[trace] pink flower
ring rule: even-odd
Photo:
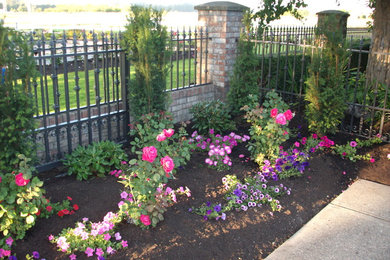
[[[98,256],[103,256],[104,254],[104,250],[103,252],[102,248],[97,248],[95,254]]]
[[[242,153],[241,155],[240,153],[239,158],[244,158],[245,157]]]
[[[210,129],[209,132],[211,135],[214,134],[214,129]]]
[[[374,157],[373,159],[372,157],[370,160],[371,163],[374,163],[375,161]]]
[[[20,173],[16,175],[15,176],[15,181],[16,185],[20,186],[24,186],[28,184],[30,180],[28,179],[24,179],[23,174],[24,173]]]
[[[2,177],[0,177],[0,184],[2,181]]]
[[[151,147],[144,147],[143,149],[142,160],[147,161],[151,163],[154,161],[157,156],[157,149],[153,146],[149,146]]]
[[[125,191],[123,191],[120,195],[122,199],[126,199],[128,197],[128,193]]]
[[[74,254],[72,254],[69,256],[70,260],[74,260],[78,257]]]
[[[342,156],[346,156],[346,152],[344,152],[343,151]]]
[[[4,257],[12,255],[11,254],[11,250],[3,250],[2,253],[3,258]]]
[[[8,237],[6,240],[6,244],[10,247],[12,246],[14,239],[13,241],[12,237]]]
[[[299,148],[300,144],[299,142],[295,142],[294,144],[297,148],[298,146]]]
[[[159,133],[161,134],[157,135],[156,140],[160,142],[164,141],[166,138],[165,134],[163,133]]]
[[[149,226],[151,223],[150,217],[147,215],[141,215],[140,218],[141,222],[146,226]]]
[[[293,118],[293,114],[292,114],[291,110],[288,110],[284,112],[284,114],[287,120],[291,120]]]
[[[302,144],[305,145],[307,140],[306,136],[305,138],[304,136],[301,141]]]
[[[85,251],[85,253],[88,257],[93,256],[94,250],[92,248],[88,247],[87,248]]]
[[[278,114],[278,109],[277,108],[273,108],[273,110],[272,108],[270,114],[271,118],[275,118]]]
[[[172,136],[174,133],[174,129],[167,129],[169,130],[164,129],[163,131],[164,135],[168,138]]]
[[[174,167],[175,166],[173,160],[168,156],[164,156],[166,157],[161,158],[160,162],[165,172],[168,173],[172,171]]]
[[[109,241],[111,237],[112,236],[108,233],[104,234],[104,239],[107,241]]]
[[[48,236],[48,240],[50,241],[54,239],[54,236],[52,234]]]
[[[287,135],[289,133],[286,131],[284,131],[283,135]]]
[[[351,147],[356,147],[357,145],[358,144],[354,141],[351,141],[350,144]]]
[[[115,252],[115,251],[112,247],[108,246],[110,247],[107,247],[107,253],[110,254],[114,254]]]
[[[122,240],[121,243],[123,248],[128,247],[128,242],[124,240]]]
[[[282,113],[281,113],[277,115],[275,119],[276,123],[282,125],[286,125],[287,121],[285,115]]]
[[[120,240],[121,238],[121,236],[119,232],[116,232],[118,233],[114,233],[116,234],[114,235],[116,240]]]
[[[313,139],[317,139],[318,138],[317,134],[314,134],[312,135]]]

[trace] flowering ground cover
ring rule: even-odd
[[[309,163],[301,177],[295,177],[277,181],[269,180],[270,185],[284,185],[290,189],[291,194],[279,198],[281,211],[272,212],[270,206],[254,207],[247,210],[226,212],[226,220],[206,220],[190,211],[208,202],[216,205],[223,201],[225,186],[222,180],[227,174],[236,175],[241,180],[248,176],[257,174],[258,165],[247,159],[249,155],[244,143],[239,143],[232,151],[230,157],[232,161],[231,168],[222,172],[210,168],[205,164],[206,152],[194,152],[188,164],[176,172],[176,179],[169,181],[169,186],[174,189],[188,186],[191,190],[192,197],[182,196],[177,203],[168,208],[163,220],[154,228],[143,230],[134,225],[123,223],[118,225],[118,231],[125,246],[107,259],[178,259],[188,258],[205,259],[228,259],[232,258],[255,259],[264,258],[300,228],[358,177],[365,178],[390,185],[390,160],[386,157],[390,152],[390,144],[375,145],[366,149],[376,162],[364,161],[353,162],[326,151],[319,151],[310,157]],[[65,228],[74,228],[76,222],[83,222],[84,217],[93,222],[101,222],[108,211],[117,212],[123,188],[115,176],[97,177],[84,182],[77,181],[74,176],[54,177],[63,174],[60,168],[39,175],[49,196],[53,202],[60,201],[66,196],[72,197],[72,201],[80,207],[73,215],[39,220],[37,224],[29,231],[23,240],[18,241],[13,251],[22,260],[26,254],[32,255],[34,251],[39,252],[40,258],[51,259],[70,259],[68,255],[57,251],[56,246],[48,241],[50,234],[57,235]],[[339,134],[330,138],[337,144],[345,144],[347,140],[354,141],[352,137]],[[247,134],[248,127],[243,127],[236,132],[241,135]],[[77,259],[89,259],[86,254],[77,256]],[[297,122],[292,122],[292,128],[299,126]]]

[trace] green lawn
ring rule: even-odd
[[[99,92],[101,99],[100,103],[103,103],[114,100],[121,99],[121,93],[120,84],[118,89],[114,83],[116,79],[116,74],[113,79],[111,73],[111,69],[109,69],[108,78],[104,81],[103,70],[96,76],[94,70],[88,70],[88,85],[86,79],[86,73],[83,71],[78,71],[78,85],[80,89],[79,92],[75,90],[76,85],[75,72],[71,72],[66,74],[58,74],[57,81],[59,96],[58,95],[60,110],[62,111],[66,110],[66,94],[68,91],[69,99],[69,109],[77,108],[77,97],[79,98],[79,107],[87,106],[87,93],[89,93],[89,104],[93,105],[97,104],[96,98],[97,94],[95,88],[95,81],[99,81]],[[183,64],[183,60],[179,60],[178,62],[173,61],[170,69],[167,75],[167,90],[179,88],[195,83],[195,69],[194,58],[191,59],[185,59]],[[45,78],[38,78],[37,83],[36,97],[37,105],[37,110],[39,114],[43,114],[42,103],[42,88],[43,88],[45,108],[45,112],[49,111],[54,112],[54,81],[50,76],[46,76],[47,86],[45,83]],[[130,77],[134,76],[134,69],[131,67]],[[118,68],[118,78],[120,81],[120,72]],[[87,92],[87,84],[89,88]]]

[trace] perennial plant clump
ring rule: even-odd
[[[260,172],[255,176],[246,178],[242,184],[235,175],[226,175],[222,180],[226,191],[225,198],[227,202],[225,204],[219,203],[212,203],[208,202],[195,209],[190,209],[190,211],[202,216],[205,220],[214,219],[218,220],[219,219],[226,220],[226,212],[233,210],[240,211],[246,211],[251,208],[260,207],[264,205],[270,205],[273,211],[280,211],[281,209],[280,201],[276,199],[284,194],[290,195],[291,190],[282,184],[272,186],[268,184],[267,178]]]
[[[257,97],[253,96],[250,104],[243,107],[242,110],[246,111],[245,118],[251,124],[250,131],[251,140],[248,144],[248,149],[252,155],[252,159],[262,167],[264,160],[269,160],[273,162],[278,156],[280,152],[279,148],[282,143],[289,139],[290,133],[287,126],[294,115],[287,105],[278,95],[275,91],[271,91],[266,94],[266,97],[261,107],[257,101]]]
[[[352,141],[344,145],[335,145],[334,148],[333,153],[334,153],[340,156],[345,159],[348,159],[355,162],[357,160],[368,160],[372,162],[372,158],[373,159],[371,155],[367,153],[368,154],[361,155],[357,154],[358,150],[364,147],[368,147],[382,142],[382,141],[379,136],[376,137],[372,139],[362,140],[361,140],[357,138],[355,141]]]
[[[205,163],[211,168],[220,171],[228,170],[232,166],[232,162],[230,156],[234,147],[239,144],[237,143],[249,141],[250,137],[246,135],[242,136],[236,134],[232,132],[228,135],[222,136],[219,134],[215,134],[214,129],[209,129],[209,138],[199,135],[197,131],[193,132],[189,141],[191,144],[195,144],[197,149],[200,150],[207,151],[209,156],[205,159]]]

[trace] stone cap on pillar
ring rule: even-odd
[[[214,1],[216,2],[203,3],[205,4],[198,5],[194,7],[195,10],[210,11],[225,11],[242,12],[246,10],[249,10],[250,8],[243,5],[232,2],[226,1]]]
[[[323,10],[325,11],[317,12],[316,15],[333,15],[331,14],[336,15],[345,16],[349,17],[350,15],[349,13],[338,10]]]

